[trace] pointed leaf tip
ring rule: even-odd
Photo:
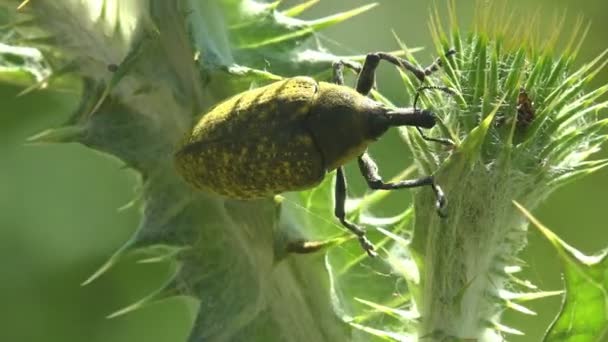
[[[490,327],[491,327],[500,332],[507,334],[514,335],[519,335],[521,336],[526,335],[521,331],[516,329],[499,323],[497,322],[490,322]]]
[[[27,138],[26,144],[36,145],[41,144],[62,143],[69,142],[75,142],[82,138],[86,132],[86,127],[79,125],[74,125],[72,126],[66,126],[53,129],[49,129]]]
[[[386,314],[390,316],[407,320],[414,320],[419,318],[420,316],[418,312],[410,310],[397,309],[392,307],[380,304],[370,301],[355,297],[355,301],[363,304],[376,311]]]
[[[531,310],[524,306],[516,303],[515,302],[507,301],[506,304],[507,307],[513,310],[527,315],[536,316],[537,314],[536,312]]]
[[[112,319],[117,317],[122,316],[137,310],[145,306],[154,304],[171,297],[177,295],[175,279],[177,275],[180,271],[180,267],[176,267],[172,274],[161,287],[144,297],[134,303],[112,313],[106,316],[107,319]]]
[[[319,2],[321,0],[311,0],[294,6],[288,9],[283,11],[283,14],[290,17],[294,17],[299,15],[307,10]]]
[[[169,295],[163,295],[163,291],[162,289],[159,291],[157,291],[139,300],[134,303],[112,313],[106,316],[107,319],[111,319],[128,314],[148,305],[154,304],[160,302],[160,301],[169,297]]]
[[[321,18],[315,20],[309,21],[309,24],[312,29],[316,31],[338,24],[351,18],[358,15],[368,11],[377,6],[378,6],[378,3],[373,3],[366,5],[350,10]]]
[[[130,251],[133,245],[133,240],[129,240],[121,247],[97,270],[89,277],[84,281],[81,284],[83,287],[88,285],[103,275],[117,263],[121,258],[123,256],[129,251]]]
[[[395,341],[403,341],[405,342],[414,341],[414,337],[410,335],[403,335],[405,334],[395,332],[378,329],[359,324],[352,322],[347,323],[357,329],[365,332],[373,336],[375,336],[388,341],[394,340]]]
[[[276,0],[278,1],[271,2],[267,4],[266,3],[266,8],[270,10],[275,10],[281,4],[283,0]]]
[[[96,271],[84,281],[79,285],[83,286],[87,286],[107,272],[110,269],[118,262],[119,257],[116,254],[110,258]]]
[[[138,264],[158,263],[173,260],[181,253],[184,251],[189,250],[192,246],[181,246],[159,245],[147,247],[141,249],[147,256],[137,261]]]
[[[21,11],[22,10],[29,4],[31,0],[25,0],[19,4],[17,8],[17,11]]]

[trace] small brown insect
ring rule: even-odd
[[[527,93],[525,89],[521,86],[518,97],[517,110],[517,125],[521,127],[523,126],[527,126],[534,120],[535,110],[533,106],[533,103]]]

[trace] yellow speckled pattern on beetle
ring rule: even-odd
[[[318,184],[327,172],[362,154],[369,144],[387,130],[386,108],[351,88],[324,82],[318,82],[308,77],[293,77],[238,94],[218,105],[200,119],[175,155],[175,165],[187,182],[200,189],[237,199],[249,199],[265,197],[288,191],[308,189]]]
[[[234,198],[249,199],[270,196],[281,192],[298,190],[312,187],[322,180],[326,172],[321,155],[305,122],[314,96],[318,89],[318,83],[309,77],[295,77],[239,94],[215,107],[198,122],[175,157],[177,168],[187,181],[198,188]]]

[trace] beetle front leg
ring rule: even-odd
[[[375,80],[375,71],[381,60],[384,60],[396,66],[413,73],[421,82],[424,81],[427,76],[438,70],[439,66],[441,66],[441,58],[438,57],[432,64],[425,68],[420,68],[400,57],[388,53],[380,52],[376,52],[367,55],[358,79],[356,91],[364,95],[368,95],[372,88]],[[445,57],[449,57],[457,52],[451,49],[446,52]]]
[[[350,222],[346,218],[346,213],[345,209],[347,192],[346,181],[342,167],[338,167],[336,174],[335,197],[335,208],[334,213],[343,226],[347,228],[357,236],[362,248],[366,251],[369,256],[374,257],[378,255],[374,250],[374,246],[367,238],[363,229],[356,225]]]
[[[434,181],[433,176],[428,176],[410,180],[404,180],[396,182],[384,183],[379,173],[377,165],[367,152],[366,152],[358,158],[358,162],[360,170],[367,182],[368,186],[372,189],[391,190],[405,188],[409,188],[425,186],[431,186],[436,196],[436,206],[439,216],[444,217],[448,215],[445,212],[447,204],[447,200],[443,191]]]
[[[433,138],[426,135],[424,133],[420,127],[416,126],[415,126],[419,133],[422,139],[428,141],[435,142],[445,146],[451,147],[455,145],[453,141],[449,139],[443,138]]]

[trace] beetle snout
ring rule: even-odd
[[[423,109],[414,114],[419,116],[417,126],[424,128],[431,128],[435,126],[436,122],[435,113],[430,110]]]
[[[408,108],[398,108],[387,112],[386,116],[388,120],[389,126],[416,126],[422,128],[431,128],[435,126],[436,122],[435,114],[431,110],[421,109],[423,110]]]

